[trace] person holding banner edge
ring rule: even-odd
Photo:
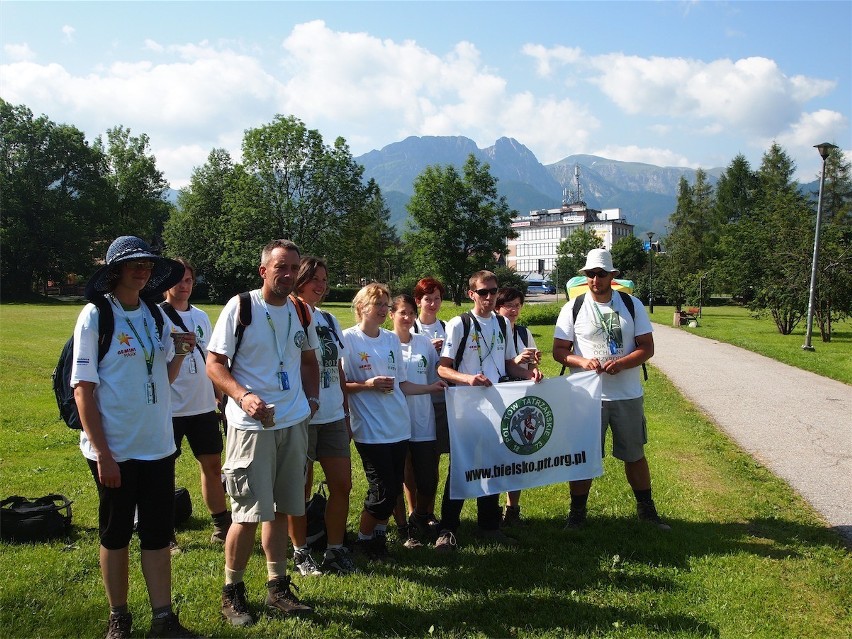
[[[654,344],[651,325],[642,303],[632,295],[633,313],[629,310],[622,295],[613,295],[612,281],[619,271],[613,267],[611,253],[604,249],[593,249],[588,253],[585,265],[580,271],[587,277],[589,291],[575,315],[573,299],[564,305],[557,320],[554,336],[553,356],[556,361],[576,371],[595,371],[602,376],[601,436],[603,448],[607,427],[612,430],[613,456],[624,462],[626,476],[636,498],[638,519],[655,525],[659,530],[669,530],[670,526],[659,517],[651,493],[651,475],[644,449],[648,437],[643,407],[643,393],[640,366],[654,355]],[[577,529],[586,522],[587,502],[592,480],[570,481],[571,503],[565,529]]]
[[[470,277],[468,294],[474,304],[470,319],[470,333],[467,340],[463,340],[465,322],[461,315],[451,319],[446,326],[447,335],[438,365],[438,375],[454,385],[490,386],[509,376],[541,382],[542,375],[538,367],[530,370],[514,361],[517,354],[512,340],[507,339],[501,328],[502,323],[494,313],[498,290],[496,274],[483,270],[475,273]],[[478,536],[488,541],[510,545],[517,544],[517,540],[504,534],[499,528],[501,517],[499,493],[477,498]],[[459,526],[463,500],[450,498],[450,475],[444,488],[441,511],[441,530],[435,545],[435,550],[446,552],[457,548],[456,534]],[[458,360],[457,353],[461,345],[465,350]],[[452,466],[452,449],[449,460]]]

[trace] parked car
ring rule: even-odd
[[[527,285],[526,295],[531,295],[542,294],[546,293],[545,287],[543,282],[529,282]]]
[[[545,281],[543,284],[544,292],[547,294],[555,294],[556,292],[556,288],[552,281]]]

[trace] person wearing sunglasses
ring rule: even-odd
[[[631,314],[622,295],[613,295],[612,280],[619,272],[613,265],[610,252],[604,249],[593,249],[588,253],[586,262],[580,272],[586,275],[589,289],[574,320],[573,300],[565,304],[558,317],[554,334],[553,358],[573,371],[595,371],[602,376],[601,434],[603,451],[607,428],[612,430],[613,456],[624,462],[626,477],[635,495],[639,520],[655,525],[659,530],[670,530],[669,526],[659,516],[652,498],[650,469],[644,452],[647,436],[646,422],[643,405],[643,391],[640,366],[654,355],[654,344],[651,325],[643,305],[637,298],[629,296],[634,306]],[[592,480],[570,481],[571,504],[566,524],[566,530],[581,528],[586,520],[586,508]]]
[[[448,321],[446,329],[447,335],[439,362],[438,374],[448,382],[456,385],[489,386],[508,376],[539,381],[543,376],[538,368],[530,369],[515,362],[517,354],[512,340],[506,338],[505,321],[500,321],[495,313],[498,290],[496,274],[483,270],[475,273],[470,277],[468,294],[474,303],[470,319],[470,333],[467,339],[462,339],[465,331],[462,316],[458,316]],[[500,530],[501,512],[498,493],[477,498],[478,536],[486,541],[513,546],[518,541],[506,535]],[[450,481],[449,476],[444,489],[441,511],[441,530],[435,545],[437,551],[453,551],[457,546],[456,535],[464,500],[450,499]],[[463,341],[464,351],[459,359],[458,350]]]

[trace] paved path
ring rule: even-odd
[[[699,407],[744,449],[800,493],[841,535],[852,542],[852,387],[721,342],[697,336],[686,331],[654,323],[655,355],[649,362],[662,371],[689,400]]]

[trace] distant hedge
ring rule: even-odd
[[[324,299],[329,302],[338,302],[351,303],[355,295],[359,289],[354,287],[331,287],[329,290]]]

